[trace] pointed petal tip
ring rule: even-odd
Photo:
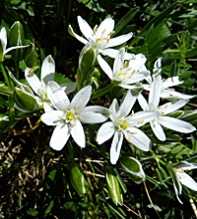
[[[116,164],[118,160],[117,160],[112,157],[110,157],[110,162],[112,165],[116,165]]]

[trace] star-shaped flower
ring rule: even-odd
[[[138,55],[130,54],[131,58],[128,60],[126,57],[125,49],[121,49],[116,57],[114,61],[113,68],[112,70],[110,66],[109,65],[105,60],[98,57],[98,61],[102,69],[111,80],[118,81],[120,86],[127,89],[133,89],[137,86],[134,84],[138,83],[143,80],[150,76],[150,73],[145,66],[146,58],[143,54],[136,54]]]
[[[71,135],[76,144],[83,148],[85,147],[85,135],[84,130],[81,123],[86,123],[93,124],[103,122],[107,119],[105,116],[100,113],[101,109],[99,106],[86,106],[90,99],[91,94],[92,90],[91,86],[87,86],[81,89],[74,97],[70,103],[70,101],[67,96],[63,89],[59,88],[55,89],[51,89],[50,82],[47,88],[48,96],[51,102],[54,109],[46,112],[41,116],[41,120],[47,125],[51,126],[55,126],[53,133],[50,140],[50,146],[55,150],[61,150],[66,144],[70,136]]]
[[[164,141],[166,140],[166,136],[162,127],[163,126],[167,128],[178,132],[185,133],[190,133],[196,130],[194,126],[189,123],[173,117],[167,116],[168,114],[176,111],[182,107],[187,104],[188,100],[179,100],[173,103],[169,102],[160,106],[159,107],[160,97],[162,91],[161,86],[162,88],[162,80],[160,75],[157,75],[154,79],[152,84],[151,85],[149,95],[148,103],[141,93],[138,97],[138,101],[143,110],[147,112],[151,112],[155,114],[150,122],[151,127],[155,135],[159,140]]]
[[[55,72],[55,62],[51,55],[48,55],[43,61],[41,68],[41,78],[40,80],[36,74],[35,74],[31,68],[26,68],[25,73],[25,77],[28,83],[37,96],[36,97],[38,104],[46,110],[44,111],[52,109],[51,108],[51,104],[48,97],[47,92],[48,82],[51,81],[54,83],[50,85],[54,87],[54,89],[61,87],[55,82],[53,81]]]
[[[176,180],[176,184],[174,181],[173,184],[177,198],[180,203],[182,203],[182,202],[179,197],[182,193],[182,185],[183,185],[194,191],[197,191],[197,182],[194,181],[191,176],[190,176],[184,171],[190,170],[197,169],[197,164],[191,163],[184,161],[175,168],[174,169]]]
[[[119,108],[117,99],[114,99],[109,109],[110,113],[110,119],[112,120],[105,123],[99,128],[97,135],[96,140],[100,145],[113,137],[110,152],[110,160],[112,164],[116,164],[118,160],[120,153],[121,148],[123,141],[124,137],[130,144],[134,145],[140,149],[144,151],[149,151],[151,142],[147,135],[138,128],[147,122],[151,119],[152,113],[146,112],[138,112],[132,115],[129,114],[137,98],[132,95],[129,90],[124,99],[122,103]]]
[[[178,85],[183,84],[183,81],[180,80],[178,76],[173,76],[175,77],[170,77],[166,79],[162,79],[161,91],[160,96],[161,98],[172,99],[183,99],[188,100],[194,97],[194,95],[190,95],[181,93],[177,91],[172,87],[174,87]],[[146,78],[149,84],[144,84],[143,86],[145,90],[150,91],[151,84],[152,84],[155,77],[157,77],[157,75],[161,73],[162,69],[161,68],[161,58],[158,58],[154,64],[153,73],[152,79],[150,76]]]
[[[69,30],[71,34],[72,35],[82,43],[93,48],[95,48],[99,58],[102,59],[101,55],[98,54],[100,54],[114,58],[118,55],[118,50],[112,49],[112,47],[115,47],[120,45],[128,41],[133,35],[133,33],[131,32],[127,34],[112,38],[111,36],[112,36],[114,29],[115,22],[114,21],[111,17],[108,17],[101,22],[101,24],[93,29],[90,26],[81,16],[77,17],[80,30],[83,35],[83,37],[80,36],[74,32],[71,26],[69,26]],[[132,57],[128,54],[127,55],[127,59],[128,58]]]

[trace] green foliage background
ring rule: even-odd
[[[15,113],[9,98],[9,91],[0,83],[0,103],[1,117],[8,114],[11,119],[8,123],[0,121],[1,132],[0,163],[0,218],[85,218],[160,218],[164,219],[177,218],[195,218],[191,203],[197,204],[197,194],[185,189],[182,199],[185,205],[180,205],[176,199],[168,169],[168,165],[186,160],[197,163],[197,141],[195,135],[187,135],[183,138],[177,134],[170,134],[169,139],[176,140],[177,144],[163,143],[157,141],[153,150],[145,156],[138,151],[132,151],[140,160],[147,175],[146,183],[135,184],[131,175],[126,172],[119,162],[114,168],[109,163],[109,144],[98,147],[93,139],[94,134],[92,130],[88,130],[92,135],[87,143],[87,148],[82,151],[70,142],[62,152],[54,152],[48,146],[49,137],[52,130],[46,128],[38,122],[37,112],[31,115]],[[78,65],[78,58],[82,45],[68,34],[68,24],[72,25],[74,29],[78,29],[76,16],[80,15],[84,18],[93,26],[101,21],[109,14],[116,20],[115,34],[133,32],[134,36],[126,50],[133,52],[145,54],[148,60],[147,67],[151,69],[155,60],[159,57],[163,57],[163,75],[168,76],[178,75],[185,83],[177,89],[188,94],[196,94],[197,88],[197,7],[196,0],[133,1],[129,0],[66,0],[1,0],[0,5],[1,26],[9,27],[17,20],[23,24],[25,37],[24,41],[33,43],[31,47],[22,52],[16,52],[11,55],[16,58],[6,60],[6,64],[19,80],[24,78],[24,62],[30,67],[38,67],[46,55],[52,54],[56,62],[56,70],[59,74],[57,79],[62,83],[66,83],[67,77],[74,80]],[[177,115],[197,126],[196,99],[192,99],[186,108],[187,114],[182,111]],[[98,71],[92,83],[102,87],[98,79],[102,79],[102,74]],[[114,181],[115,188],[110,188],[105,179]],[[103,101],[107,102],[113,96],[113,92],[105,96]],[[123,145],[125,155],[129,155],[131,149],[127,150]],[[115,205],[121,201],[123,196],[123,205]],[[114,197],[115,190],[121,197]],[[154,205],[150,205],[150,198]],[[1,81],[4,78],[0,75]],[[5,95],[5,89],[8,95]]]

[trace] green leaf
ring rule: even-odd
[[[108,187],[109,194],[111,198],[115,205],[122,205],[123,203],[123,198],[120,187],[118,178],[110,169],[106,174],[106,179]]]
[[[9,42],[11,46],[19,46],[23,44],[24,38],[24,32],[22,24],[21,25],[20,21],[16,21],[11,27],[9,33]]]
[[[30,208],[27,210],[27,214],[34,217],[38,216],[39,213],[38,210],[37,210],[33,208]]]
[[[136,159],[133,157],[129,157],[124,156],[121,160],[121,164],[125,171],[135,177],[140,178],[142,179],[140,180],[145,180],[145,174],[142,167],[141,163]]]
[[[157,16],[150,20],[150,22],[149,22],[145,25],[144,30],[145,31],[149,29],[150,29],[151,26],[156,26],[161,23],[164,19],[168,19],[171,13],[172,15],[175,11],[174,10],[175,6],[176,8],[177,2],[173,2],[175,3],[171,4],[171,6],[165,9]]]
[[[98,1],[90,0],[77,0],[81,3],[82,3],[88,8],[96,12],[103,12],[106,10],[103,9]]]
[[[49,204],[44,213],[45,216],[49,215],[51,212],[54,205],[54,201],[52,199]]]
[[[94,48],[88,47],[84,47],[81,52],[80,54],[79,61],[79,65],[77,79],[78,89],[79,89],[84,86],[90,83],[92,75],[96,61],[96,50]]]
[[[4,58],[4,55],[3,52],[4,54],[3,47],[0,39],[0,62],[3,62]]]
[[[39,108],[35,98],[31,95],[24,91],[18,88],[15,88],[15,100],[16,106],[20,111],[25,112],[31,112],[37,110]]]
[[[24,58],[25,64],[28,66],[26,67],[33,68],[34,68],[41,65],[40,64],[39,56],[36,50],[35,45],[31,45],[33,46],[27,47],[25,55],[25,60]]]
[[[148,54],[152,59],[153,61],[157,56],[158,58],[161,54],[163,47],[165,44],[163,41],[169,37],[171,33],[167,25],[163,23],[161,23],[158,25],[153,27],[148,31],[147,32],[145,36],[145,40],[146,46],[148,49]]]
[[[71,168],[70,177],[71,183],[73,187],[78,194],[80,196],[85,194],[86,192],[87,194],[87,183],[83,174],[77,165],[78,164],[73,164]]]
[[[52,182],[53,180],[54,182],[55,178],[57,171],[55,170],[53,170],[49,172],[48,177]]]
[[[9,96],[13,94],[13,92],[9,89],[10,88],[3,83],[0,83],[0,94],[2,95]]]
[[[74,82],[70,79],[69,78],[64,76],[63,74],[57,73],[56,73],[54,77],[54,80],[59,84],[62,86],[65,86],[66,88],[65,90],[67,94],[71,93],[71,92],[75,91],[76,87],[76,82]]]
[[[115,34],[119,33],[120,31],[124,29],[127,25],[135,16],[138,12],[139,10],[139,8],[135,7],[136,8],[131,8],[119,21],[116,26],[115,30]]]
[[[87,73],[90,69],[91,68],[95,65],[96,57],[96,53],[95,49],[94,49],[90,47],[84,47],[81,52],[80,54],[79,61],[79,69],[82,74],[87,74]]]
[[[189,122],[192,122],[197,121],[197,110],[193,110],[192,112],[184,113],[186,114],[182,116],[181,119],[183,119]]]
[[[114,208],[112,205],[108,204],[107,205],[108,209],[110,209],[110,214],[112,214],[118,216],[118,218],[124,219],[128,218],[127,217],[124,211],[120,208]],[[110,218],[112,218],[111,216]],[[115,218],[117,218],[116,216]]]

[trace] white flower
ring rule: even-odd
[[[79,16],[77,17],[80,30],[83,35],[83,37],[80,36],[74,32],[71,26],[69,26],[69,30],[72,35],[82,43],[88,46],[95,48],[97,52],[97,54],[100,54],[108,56],[112,58],[114,58],[118,55],[118,51],[110,48],[118,46],[128,41],[134,35],[131,32],[127,34],[112,38],[110,37],[113,33],[114,29],[114,21],[111,17],[107,17],[104,21],[101,22],[101,24],[93,29],[90,26],[82,17]],[[103,58],[99,55],[97,56],[101,59]],[[131,55],[127,54],[128,58],[129,57]]]
[[[162,127],[163,126],[169,129],[174,130],[178,132],[185,133],[190,133],[196,130],[194,126],[189,123],[173,117],[165,116],[168,114],[174,112],[184,106],[188,101],[189,100],[179,100],[173,103],[169,102],[160,106],[159,105],[161,92],[162,80],[160,75],[156,76],[153,81],[151,85],[149,95],[148,103],[141,93],[138,97],[138,101],[143,110],[149,112],[154,112],[154,116],[150,122],[151,127],[155,135],[159,140],[164,141],[166,140],[166,136]]]
[[[179,99],[183,99],[188,100],[196,96],[193,95],[183,94],[184,93],[177,92],[173,87],[184,83],[183,82],[182,80],[181,82],[178,76],[174,76],[166,79],[162,79],[161,92],[160,97],[163,98],[169,99],[172,98]],[[144,89],[150,91],[151,84],[152,84],[155,77],[157,77],[157,75],[161,73],[161,58],[160,58],[158,59],[157,59],[154,65],[153,74],[153,80],[150,76],[146,78],[149,84],[145,84],[143,85]]]
[[[55,64],[54,60],[51,55],[48,55],[44,60],[41,67],[41,80],[39,79],[37,75],[32,72],[32,69],[28,68],[26,68],[25,73],[25,77],[28,83],[37,96],[37,98],[36,98],[39,105],[41,106],[46,110],[50,110],[51,107],[49,106],[51,105],[47,95],[47,90],[48,82],[53,80],[55,71]],[[57,83],[53,82],[54,83],[50,85],[54,87],[54,90],[60,86]]]
[[[113,136],[110,152],[110,160],[112,164],[116,164],[117,160],[118,160],[121,148],[123,141],[123,137],[130,143],[134,145],[140,149],[147,152],[150,148],[150,139],[138,128],[150,120],[152,113],[144,112],[139,112],[129,116],[129,114],[137,98],[131,95],[129,90],[124,99],[122,103],[119,108],[117,99],[114,99],[109,109],[110,113],[110,117],[111,121],[109,121],[103,124],[98,131],[97,135],[96,140],[99,144],[101,144],[108,140]]]
[[[191,163],[184,161],[174,169],[175,173],[176,181],[176,185],[174,181],[173,184],[177,198],[178,199],[180,203],[182,203],[179,197],[182,193],[182,185],[183,185],[194,191],[197,191],[197,182],[196,182],[186,173],[184,171],[195,169],[197,169],[197,164]]]
[[[149,76],[150,76],[150,73],[145,66],[146,58],[143,54],[136,54],[138,55],[131,54],[131,57],[128,61],[126,58],[126,54],[124,49],[121,49],[116,57],[114,61],[113,68],[112,70],[111,68],[105,60],[99,57],[98,56],[98,61],[102,69],[111,80],[118,81],[120,86],[127,89],[132,89],[136,87],[134,84],[139,82],[145,79]]]
[[[2,29],[1,27],[0,34],[0,41],[2,49],[3,57],[9,52],[16,49],[28,47],[30,45],[20,46],[15,46],[8,48],[7,47],[7,33],[5,27],[3,27]]]
[[[55,109],[50,111],[45,112],[41,117],[41,120],[47,125],[52,126],[56,126],[51,137],[50,142],[50,146],[55,150],[61,150],[66,144],[70,136],[71,135],[74,140],[81,148],[85,148],[85,135],[84,130],[81,123],[87,123],[91,124],[103,122],[106,120],[106,117],[98,112],[102,111],[102,108],[95,106],[86,106],[90,98],[91,94],[91,86],[87,86],[80,90],[74,97],[70,103],[69,99],[63,89],[59,88],[55,90],[51,89],[50,82],[47,88],[49,98],[52,104]]]

